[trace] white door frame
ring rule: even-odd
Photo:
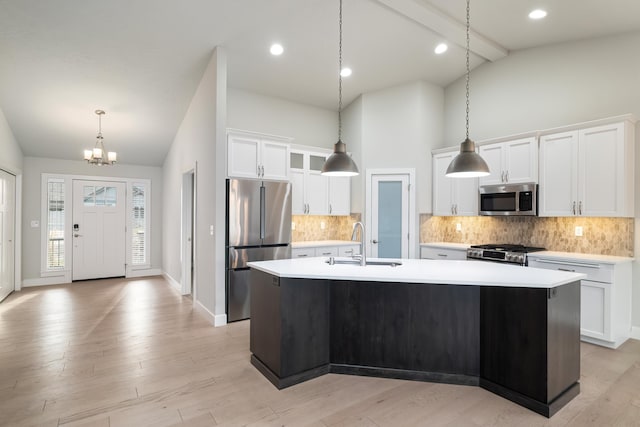
[[[372,253],[372,232],[371,228],[372,220],[372,204],[373,200],[372,195],[372,180],[373,176],[398,175],[408,175],[409,179],[409,186],[408,197],[409,195],[408,207],[409,249],[408,258],[416,258],[417,254],[416,225],[416,181],[414,168],[386,168],[384,169],[366,169],[365,190],[366,199],[365,202],[366,210],[365,214],[366,236],[366,249],[368,254]]]
[[[195,258],[194,254],[195,250],[195,172],[195,167],[187,171],[182,174],[181,203],[181,295],[191,295],[194,291],[193,281],[195,274],[192,275],[192,268]]]
[[[21,258],[22,250],[22,174],[21,170],[16,169],[0,164],[0,168],[6,172],[15,176],[15,195],[14,200],[15,204],[14,209],[14,224],[15,228],[14,239],[14,291],[20,291],[22,287],[22,262]]]

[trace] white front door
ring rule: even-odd
[[[4,171],[0,170],[0,301],[7,297],[15,288],[14,261],[15,219],[15,176]]]
[[[371,203],[369,208],[371,213],[370,232],[370,256],[382,258],[408,258],[410,245],[409,234],[409,194],[410,174],[372,174],[371,179]]]
[[[118,182],[73,180],[73,280],[81,280],[125,276],[126,248],[126,187],[125,183]]]

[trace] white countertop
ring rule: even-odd
[[[399,260],[403,264],[395,267],[370,265],[365,267],[357,265],[348,265],[342,264],[330,265],[326,263],[327,257],[312,257],[314,258],[274,260],[247,263],[251,267],[282,278],[293,278],[393,282],[489,286],[538,288],[551,288],[586,278],[584,274],[500,264],[480,261],[453,261],[405,259]]]
[[[357,245],[361,244],[357,241],[345,240],[324,240],[320,241],[314,241],[292,242],[291,245],[292,248],[302,248],[319,247],[338,246]]]
[[[528,254],[528,258],[542,258],[558,260],[584,262],[592,262],[608,264],[617,264],[622,263],[631,262],[635,259],[631,257],[614,256],[595,254],[588,254],[568,252],[546,251],[541,251],[539,252],[533,252]]]

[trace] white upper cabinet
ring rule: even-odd
[[[634,217],[634,130],[631,121],[621,122],[567,132],[541,136],[540,142],[540,186],[539,190],[540,216],[581,216],[604,217]]]
[[[478,214],[478,178],[450,178],[445,176],[446,170],[453,159],[459,152],[456,148],[449,151],[433,154],[433,216],[474,216]]]
[[[350,177],[329,177],[329,215],[350,215],[351,211],[350,209],[351,195],[351,182]]]
[[[229,131],[227,137],[228,148],[227,173],[228,177],[261,179],[270,180],[289,180],[289,144],[284,137],[280,142],[274,137],[246,132],[236,131]]]
[[[297,146],[291,148],[290,155],[290,174],[292,185],[292,215],[350,215],[350,177],[329,177],[321,175],[322,168],[331,151],[318,148],[316,149]]]
[[[537,183],[538,179],[538,149],[537,138],[533,136],[514,140],[483,145],[479,146],[479,153],[487,163],[490,171],[490,176],[479,178],[479,185],[490,185],[512,183]]]

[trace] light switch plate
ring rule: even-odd
[[[38,228],[39,226],[39,221],[37,220],[31,220],[30,224],[32,228]]]

